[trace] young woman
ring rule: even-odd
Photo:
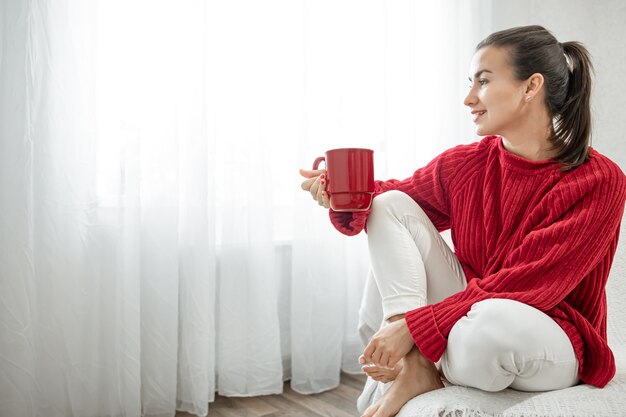
[[[626,195],[626,177],[617,165],[590,147],[591,126],[590,103],[592,65],[586,48],[578,42],[559,43],[551,33],[539,26],[527,26],[496,32],[478,44],[470,68],[470,90],[463,103],[468,106],[482,141],[451,148],[404,180],[377,181],[371,211],[358,213],[329,212],[332,224],[345,235],[354,235],[366,228],[372,265],[361,315],[376,311],[375,301],[382,304],[382,326],[371,337],[360,360],[369,376],[380,384],[391,381],[383,396],[364,411],[365,417],[394,416],[407,401],[420,394],[443,387],[440,374],[451,383],[494,392],[510,387],[530,392],[566,388],[582,382],[603,388],[615,374],[614,358],[606,339],[607,312],[605,286],[616,248]],[[300,171],[306,179],[301,185],[320,205],[329,208],[324,171]],[[454,254],[437,232],[450,228],[455,250]]]

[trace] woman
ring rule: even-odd
[[[366,409],[364,416],[394,416],[407,401],[420,394],[443,387],[439,372],[451,383],[494,392],[510,387],[526,391],[545,391],[569,387],[582,382],[603,388],[615,374],[614,358],[606,339],[606,303],[605,286],[616,248],[626,195],[626,178],[618,166],[589,146],[591,133],[590,97],[592,67],[587,49],[578,42],[559,43],[550,32],[538,25],[498,31],[478,44],[470,68],[470,90],[463,103],[469,108],[482,141],[449,149],[405,180],[377,181],[371,211],[359,213],[329,212],[332,223],[340,232],[352,236],[366,228],[372,264],[362,314],[373,308],[370,300],[381,300],[384,323],[369,341],[360,360],[369,376],[381,383],[395,380],[380,399]],[[300,171],[308,179],[301,184],[321,206],[329,208],[324,171]],[[447,247],[438,232],[450,228],[455,252]]]

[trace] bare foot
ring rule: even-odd
[[[362,365],[361,369],[371,378],[376,381],[380,382],[387,383],[396,379],[402,368],[403,360],[401,360],[396,364],[394,368],[380,367],[374,364],[364,364],[365,360],[362,354],[359,358],[359,361]]]
[[[362,417],[388,417],[395,416],[406,403],[413,398],[421,394],[444,387],[436,367],[433,363],[421,355],[417,348],[413,348],[404,358],[404,364],[395,381],[389,389],[380,400],[366,410]]]

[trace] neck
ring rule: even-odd
[[[540,161],[550,159],[556,156],[557,152],[553,149],[549,140],[550,132],[551,120],[546,110],[535,102],[534,106],[529,106],[526,114],[516,126],[511,126],[510,132],[502,132],[503,145],[506,150],[520,157],[533,161]]]
[[[528,137],[524,138],[518,137],[503,137],[503,145],[506,150],[525,159],[533,161],[538,161],[547,160],[556,157],[556,151],[552,150],[547,137],[543,139],[539,139]]]

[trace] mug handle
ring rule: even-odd
[[[326,162],[325,157],[322,156],[315,159],[313,166],[313,170],[318,170],[319,166],[319,165],[322,161],[325,162]]]
[[[313,166],[313,170],[318,170],[320,163],[323,162],[326,164],[326,158],[322,156],[315,159]],[[327,174],[326,179],[326,191],[330,197],[330,179]]]

